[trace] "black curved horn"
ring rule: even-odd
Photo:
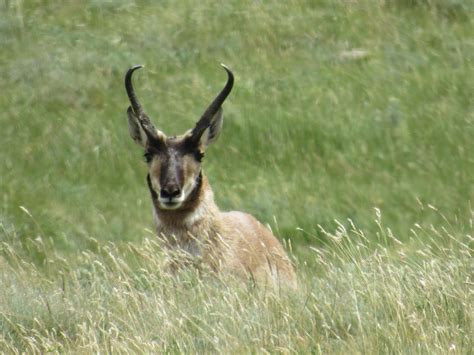
[[[226,65],[222,64],[221,65],[226,71],[228,76],[226,84],[221,91],[209,106],[201,117],[192,131],[192,135],[195,140],[199,140],[206,128],[208,128],[211,123],[211,120],[220,108],[227,97],[230,93],[232,89],[234,81],[234,77],[232,72]]]
[[[143,68],[143,65],[135,65],[127,71],[125,78],[125,87],[132,107],[135,114],[138,116],[141,114],[143,114],[143,110],[136,96],[132,83],[132,76],[134,71],[138,69]]]
[[[160,145],[160,140],[157,133],[156,129],[153,125],[148,117],[144,111],[136,96],[132,83],[132,76],[135,70],[139,69],[143,67],[143,65],[135,65],[128,70],[125,76],[125,85],[126,91],[130,101],[133,112],[138,120],[138,121],[148,138],[151,143],[156,145]]]

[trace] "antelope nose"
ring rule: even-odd
[[[161,197],[167,199],[171,199],[180,195],[181,193],[181,191],[179,187],[175,185],[168,185],[161,189],[160,194]]]

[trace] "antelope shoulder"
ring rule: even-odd
[[[237,211],[221,212],[221,219],[222,224],[221,235],[224,244],[228,249],[228,260],[225,261],[224,266],[235,272],[248,275],[249,274],[260,284],[272,284],[276,285],[284,283],[292,288],[296,288],[296,276],[292,265],[282,245],[269,229],[262,225],[259,221],[249,214]]]

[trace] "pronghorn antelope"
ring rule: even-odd
[[[234,77],[230,69],[222,65],[227,73],[227,82],[225,86],[206,110],[194,128],[179,136],[169,137],[155,128],[139,103],[132,84],[133,72],[143,66],[138,65],[129,69],[125,77],[125,87],[131,104],[127,110],[130,135],[134,141],[144,148],[148,169],[147,181],[152,200],[157,232],[167,249],[181,251],[193,259],[197,259],[212,270],[228,272],[253,279],[259,284],[280,285],[296,288],[296,274],[282,246],[275,236],[252,216],[241,212],[221,212],[215,204],[212,190],[201,168],[201,164],[206,148],[218,138],[223,122],[222,104],[232,90]]]

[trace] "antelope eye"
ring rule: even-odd
[[[146,162],[149,163],[151,162],[154,154],[151,152],[147,151],[146,153],[145,151],[144,157]]]
[[[195,150],[193,154],[195,158],[198,162],[201,162],[204,157],[204,153],[198,150]]]

